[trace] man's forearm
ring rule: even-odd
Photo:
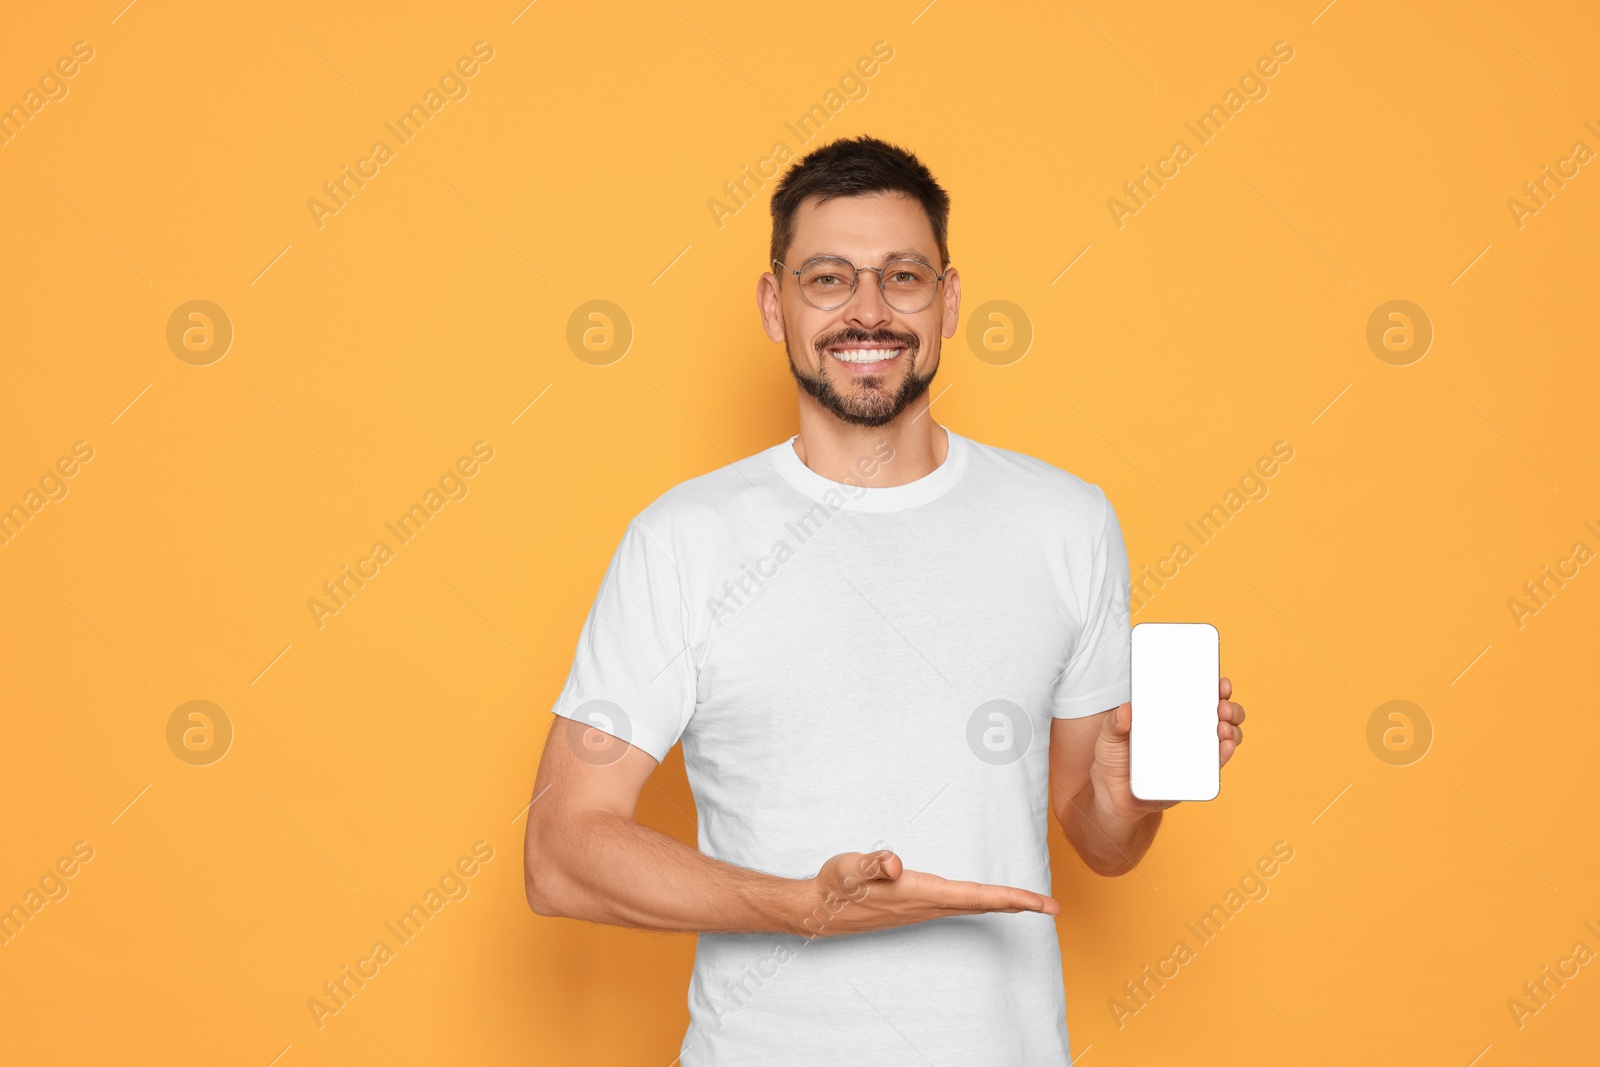
[[[808,881],[783,878],[742,868],[707,856],[666,835],[611,812],[593,809],[529,827],[528,901],[536,912],[634,928],[676,932],[763,932],[796,933],[811,908]]]
[[[1090,869],[1101,875],[1116,876],[1133,869],[1148,849],[1160,825],[1162,812],[1157,811],[1131,820],[1115,815],[1097,800],[1092,780],[1067,805],[1059,814],[1066,837]]]

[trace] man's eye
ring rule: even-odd
[[[813,279],[813,284],[832,283],[836,283],[839,279],[833,275],[821,275]]]

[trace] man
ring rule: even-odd
[[[757,302],[768,337],[784,344],[799,391],[797,436],[667,491],[629,523],[588,615],[539,768],[526,834],[526,895],[535,912],[652,930],[699,932],[682,1067],[863,1063],[1025,1067],[1070,1063],[1047,845],[1049,811],[1091,870],[1121,875],[1146,852],[1168,803],[1141,802],[1129,792],[1129,568],[1117,516],[1102,490],[1045,462],[968,439],[933,422],[927,389],[959,318],[960,280],[947,255],[949,197],[915,155],[865,136],[826,145],[794,164],[774,191],[770,270],[758,280]],[[656,765],[680,739],[699,818],[698,851],[632,821],[639,791]],[[1220,680],[1219,760],[1225,763],[1242,739],[1243,711]]]

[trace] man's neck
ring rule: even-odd
[[[803,393],[800,397],[800,428],[794,447],[804,465],[830,480],[873,487],[888,487],[906,484],[927,476],[943,463],[949,451],[948,432],[932,420],[926,393],[891,422],[875,428],[843,422]]]

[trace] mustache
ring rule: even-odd
[[[856,327],[848,327],[829,335],[818,338],[815,342],[815,347],[819,356],[826,353],[829,348],[847,344],[890,344],[906,349],[908,353],[914,354],[921,344],[915,334],[904,334],[885,329],[871,331]]]

